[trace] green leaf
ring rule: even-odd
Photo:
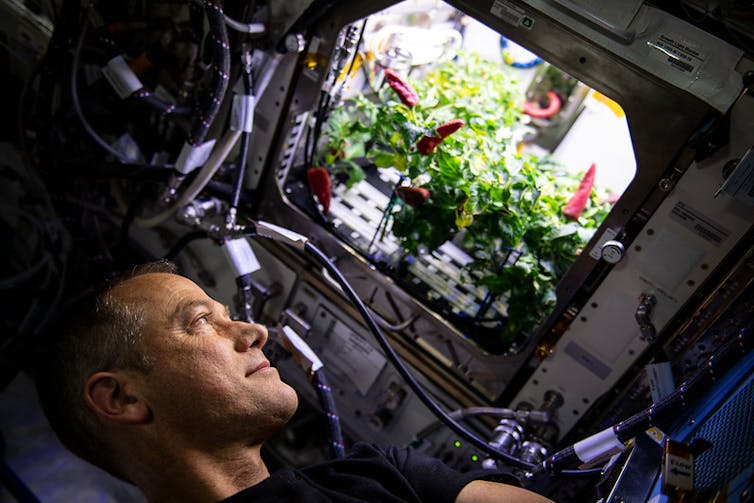
[[[395,163],[396,154],[391,152],[382,151],[378,151],[372,158],[373,162],[377,167],[383,168],[394,167]]]

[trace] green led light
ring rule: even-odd
[[[473,462],[477,462],[479,459],[479,457],[477,455],[473,455],[472,454],[471,459]]]
[[[461,446],[461,442],[457,440],[454,442],[454,446],[457,448],[460,448]]]

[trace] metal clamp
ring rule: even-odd
[[[640,302],[635,313],[635,318],[641,331],[642,339],[651,344],[656,341],[656,329],[651,320],[652,311],[657,302],[655,297],[650,294],[642,294],[639,299]]]

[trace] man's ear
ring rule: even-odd
[[[148,421],[150,416],[149,407],[140,396],[132,392],[132,382],[125,374],[116,372],[97,372],[88,378],[85,389],[85,400],[88,406],[100,416],[110,421],[123,424],[142,424]]]

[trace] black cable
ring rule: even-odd
[[[329,93],[322,92],[324,100],[321,99],[317,111],[317,115],[314,126],[314,131],[312,139],[312,144],[311,146],[312,150],[310,158],[310,166],[314,159],[314,154],[317,148],[317,145],[321,136],[322,126],[327,117],[329,108],[330,107],[331,97]]]
[[[244,130],[242,134],[241,139],[239,158],[230,205],[230,208],[234,209],[238,207],[244,179],[250,140],[250,132]],[[251,75],[250,71],[244,71],[242,78],[244,87],[244,93],[248,96],[252,95],[252,88]],[[253,110],[247,110],[246,113],[253,113]]]
[[[253,323],[255,322],[253,314],[252,304],[254,301],[252,291],[252,281],[251,274],[246,273],[236,277],[235,281],[236,281],[238,296],[238,308],[242,315],[242,319],[247,323]]]
[[[325,91],[321,91],[314,117],[315,117],[315,122],[313,126],[310,125],[307,129],[305,144],[305,150],[304,154],[306,167],[313,167],[314,156],[314,152],[316,149],[316,145],[317,141],[314,137],[316,133],[315,132],[320,121],[320,118],[324,107],[325,99],[328,95]],[[314,128],[313,132],[312,126]]]
[[[339,417],[332,394],[332,390],[327,380],[324,372],[324,368],[321,368],[313,373],[313,383],[321,404],[326,414],[329,430],[330,447],[331,453],[334,458],[341,459],[345,457],[345,449]]]
[[[360,313],[368,328],[375,337],[386,355],[409,386],[427,408],[453,431],[493,458],[500,459],[518,468],[532,470],[537,466],[521,460],[507,453],[498,450],[454,420],[434,402],[406,367],[388,341],[360,298],[333,263],[315,246],[307,241],[304,246],[304,250],[326,269],[337,282]]]
[[[346,76],[350,75],[352,71],[359,52],[359,48],[361,45],[365,31],[366,26],[368,19],[367,17],[363,22],[360,31],[356,44],[354,47],[354,52],[351,59],[348,69],[346,73]]]
[[[306,152],[308,152],[307,166],[313,167],[314,155],[321,136],[322,126],[327,119],[332,97],[329,93],[322,91],[315,114],[315,119],[314,130],[310,138],[308,130],[306,141]],[[347,70],[345,76],[350,75],[356,60],[366,27],[367,20],[365,19],[361,26],[360,32]],[[334,75],[333,86],[336,84],[339,75]]]

